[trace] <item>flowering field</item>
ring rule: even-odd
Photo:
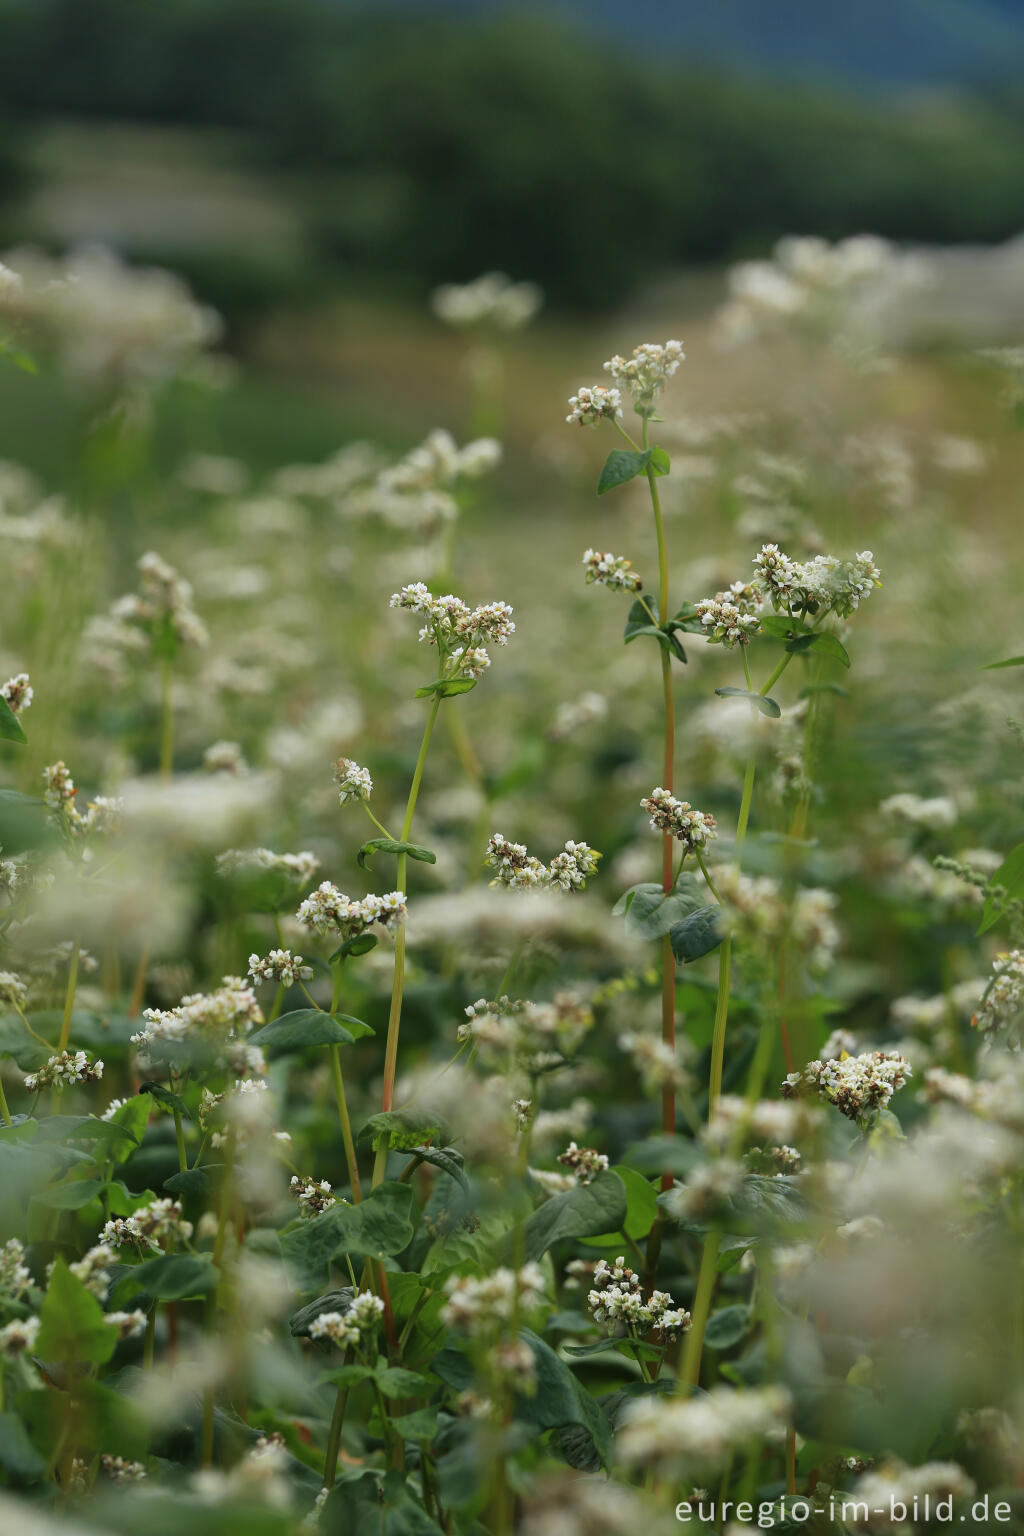
[[[418,384],[386,386],[388,349],[350,332],[347,384],[308,399],[266,366],[288,349],[270,334],[253,375],[226,354],[217,318],[174,279],[89,251],[56,263],[19,251],[0,263],[0,1518],[4,1530],[130,1533],[603,1536],[626,1531],[1024,1529],[1024,835],[1020,488],[1024,353],[904,336],[896,319],[934,280],[929,263],[864,237],[834,247],[802,239],[730,272],[725,302],[693,317],[693,340],[642,341],[677,331],[665,298],[597,333],[546,320],[539,290],[495,276],[436,293],[431,318],[413,317]],[[328,319],[301,340],[310,371],[331,345]]]

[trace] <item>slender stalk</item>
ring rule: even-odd
[[[327,1488],[334,1488],[341,1437],[349,1390],[338,1387],[326,1446],[323,1476],[323,1485]]]
[[[393,1100],[404,983],[405,933],[404,925],[399,927],[395,942],[394,971],[385,1055],[382,1107],[386,1112],[391,1109]],[[440,697],[435,694],[426,724],[408,798],[400,835],[400,841],[408,841],[430,743],[440,704]],[[406,889],[407,855],[401,852],[397,857],[397,888],[404,893]],[[379,1154],[373,1180],[374,1186],[381,1181],[386,1161],[386,1151],[383,1161]]]
[[[174,729],[172,694],[172,664],[168,658],[161,663],[160,684],[160,696],[161,718],[159,771],[161,779],[166,780],[170,779],[173,769]]]
[[[717,1275],[717,1263],[721,1242],[721,1232],[714,1230],[708,1233],[705,1241],[692,1314],[691,1328],[686,1337],[686,1343],[677,1385],[680,1391],[687,1392],[699,1383],[704,1337]]]
[[[178,1109],[173,1109],[173,1114],[179,1167],[179,1171],[185,1172],[188,1167],[181,1113]]]
[[[674,786],[675,725],[671,656],[666,646],[661,646],[664,735],[662,786],[671,793]],[[649,465],[647,476],[654,518],[657,545],[659,578],[658,614],[661,625],[667,621],[669,600],[669,574],[664,522],[656,476]],[[668,934],[662,937],[662,957],[661,1034],[663,1043],[674,1053],[676,1041],[675,1020],[675,959]],[[674,1134],[676,1122],[675,1086],[670,1080],[661,1089],[661,1130],[666,1137]],[[662,886],[665,893],[671,892],[674,884],[674,849],[672,835],[666,831],[662,838]],[[671,1172],[664,1170],[660,1182],[662,1191],[670,1189],[675,1181]],[[649,447],[649,421],[643,417],[643,449]]]
[[[72,944],[63,1015],[58,1045],[58,1052],[64,1051],[68,1044],[78,976],[80,950],[77,935]]]
[[[354,1202],[358,1204],[362,1199],[362,1194],[355,1148],[345,1092],[340,1057],[340,1047],[336,1043],[329,1046],[333,1082],[348,1171]]]
[[[217,1229],[212,1257],[213,1264],[218,1270],[222,1268],[233,1195],[233,1177],[234,1149],[233,1134],[229,1137]],[[204,1392],[201,1438],[201,1467],[207,1469],[212,1465],[215,1421],[215,1387],[211,1384]],[[215,1331],[217,1318],[217,1292],[215,1288],[207,1298],[204,1323],[207,1332],[211,1334]]]
[[[13,1122],[10,1114],[2,1080],[2,1074],[0,1074],[0,1111],[5,1125],[10,1126]]]

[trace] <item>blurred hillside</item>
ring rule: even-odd
[[[824,4],[817,0],[712,0],[694,4],[668,0],[635,0],[626,8],[614,0],[552,0],[550,10],[584,26],[601,29],[641,48],[656,44],[727,65],[790,75],[811,74],[875,85],[931,84],[1009,74],[1008,59],[1024,60],[1024,9],[1018,0],[860,0],[856,7]],[[448,9],[468,15],[492,14],[512,9],[516,0],[450,0]],[[437,9],[436,0],[394,0],[414,10]]]
[[[369,7],[332,0],[169,0],[141,9],[135,0],[0,0],[0,101],[13,126],[0,137],[0,234],[6,244],[32,239],[54,248],[84,240],[104,239],[134,257],[174,265],[230,316],[351,291],[418,299],[435,283],[497,268],[542,282],[554,305],[579,309],[609,307],[662,272],[764,252],[783,233],[812,232],[832,238],[867,230],[898,240],[931,244],[998,243],[1024,229],[1024,105],[1011,68],[1020,7],[944,0],[867,4],[841,19],[836,7],[724,3],[684,8],[649,0],[629,11],[630,50],[607,29],[611,6],[563,4],[557,15],[471,0],[441,12],[424,1]],[[958,87],[878,95],[742,72],[754,55],[788,69],[845,58],[856,77],[868,39],[892,64],[916,56],[920,79],[945,79],[954,54],[962,62]],[[1005,82],[976,89],[966,79],[995,54],[1005,66]],[[727,61],[712,68],[695,58],[702,50]]]

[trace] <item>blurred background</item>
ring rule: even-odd
[[[1024,7],[1016,0],[866,0],[854,9],[802,0],[725,0],[693,5],[664,0],[562,0],[541,7],[507,0],[168,0],[142,8],[133,0],[0,0],[0,231],[7,246],[27,240],[55,248],[101,240],[131,257],[179,269],[242,337],[283,305],[307,310],[360,297],[384,304],[422,300],[433,285],[497,268],[541,284],[559,313],[606,311],[661,277],[685,269],[712,284],[723,262],[765,253],[782,234],[812,233],[833,239],[867,230],[896,240],[943,245],[1005,242],[1024,228]]]

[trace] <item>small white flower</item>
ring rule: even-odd
[[[338,788],[339,803],[343,805],[350,800],[369,801],[373,788],[373,780],[368,770],[349,758],[342,757],[336,762],[334,770],[334,780]]]
[[[581,386],[577,394],[570,397],[568,402],[570,411],[566,418],[567,423],[595,427],[601,419],[614,419],[622,417],[621,393],[618,388],[596,385],[591,387]]]
[[[588,548],[583,555],[583,563],[585,567],[585,579],[588,584],[601,584],[612,590],[618,590],[636,593],[642,589],[642,581],[632,567],[632,562],[626,558]]]

